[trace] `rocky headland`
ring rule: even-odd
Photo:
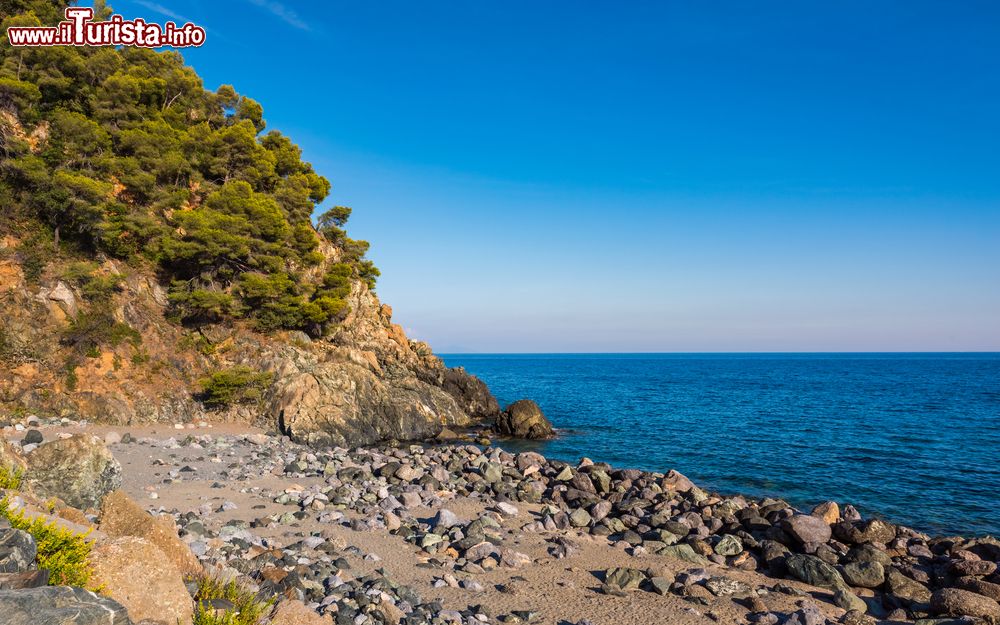
[[[834,623],[995,623],[1000,621],[1000,540],[928,536],[881,519],[864,519],[850,506],[830,502],[804,513],[781,501],[722,496],[702,490],[678,472],[651,473],[582,460],[574,465],[461,440],[427,444],[318,448],[298,444],[283,435],[232,423],[117,427],[33,419],[5,427],[4,463],[24,470],[23,488],[5,490],[7,506],[89,535],[90,589],[46,587],[25,532],[0,529],[0,614],[17,614],[4,622],[61,623],[113,623],[199,622],[199,610],[222,614],[234,606],[232,599],[199,597],[199,579],[231,581],[266,603],[260,623],[414,624],[558,623],[753,623],[803,625]],[[68,605],[81,616],[59,621]]]

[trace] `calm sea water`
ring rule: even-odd
[[[725,493],[781,497],[802,508],[830,499],[856,505],[865,515],[878,515],[928,532],[1000,535],[1000,354],[753,354],[443,355],[448,366],[462,366],[488,383],[502,405],[521,398],[535,399],[562,435],[549,442],[503,444],[512,450],[533,449],[558,460],[575,461],[584,456],[618,466],[660,471],[675,468],[705,487]]]

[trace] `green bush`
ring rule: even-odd
[[[214,372],[200,381],[201,389],[201,400],[206,406],[219,408],[242,403],[252,403],[260,400],[264,391],[273,379],[273,373],[267,372],[259,372],[247,366],[238,366]]]
[[[124,280],[124,276],[115,273],[107,275],[97,274],[98,268],[97,263],[83,262],[76,262],[68,266],[63,272],[63,278],[68,282],[79,288],[85,299],[97,302],[102,302],[108,299],[116,292],[121,290]]]
[[[17,252],[26,281],[30,284],[37,284],[48,263],[56,257],[56,249],[50,237],[45,233],[37,232],[23,240],[18,247]]]
[[[108,309],[101,307],[91,311],[80,312],[63,333],[61,340],[63,344],[73,347],[77,353],[93,357],[95,353],[99,355],[100,347],[105,345],[115,347],[127,341],[137,347],[141,342],[141,336],[139,332],[127,325],[116,320]]]
[[[0,465],[0,490],[19,490],[23,481],[24,474],[22,470],[15,467],[7,467]]]
[[[39,568],[49,570],[49,585],[64,585],[88,588],[91,574],[89,559],[94,541],[88,541],[86,535],[81,535],[59,526],[54,522],[47,522],[42,517],[30,519],[21,511],[13,510],[6,496],[0,502],[0,515],[8,521],[13,528],[22,530],[32,535],[37,545],[37,556]]]
[[[255,593],[241,586],[235,581],[223,582],[214,577],[204,576],[197,579],[196,608],[193,625],[257,625],[271,609],[275,599],[263,600]],[[214,599],[224,599],[233,603],[233,608],[220,613],[206,603]]]
[[[196,288],[192,289],[182,282],[173,286],[168,296],[171,306],[171,315],[179,321],[190,323],[212,323],[221,321],[232,316],[236,310],[233,297],[227,293],[205,289]]]

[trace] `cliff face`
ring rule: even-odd
[[[124,424],[211,418],[249,421],[283,430],[297,440],[317,444],[361,444],[389,438],[417,439],[498,415],[498,405],[482,383],[460,371],[447,370],[427,345],[410,341],[372,291],[380,272],[365,255],[370,244],[347,235],[350,207],[332,206],[318,215],[332,187],[288,136],[267,127],[262,105],[224,85],[210,92],[179,54],[126,47],[0,47],[0,417],[30,413]],[[13,24],[53,24],[61,20],[64,1],[32,0],[16,4]]]
[[[210,419],[237,420],[278,428],[300,442],[315,444],[360,445],[388,439],[419,439],[437,435],[444,426],[463,426],[495,418],[500,409],[484,383],[460,370],[446,368],[425,343],[408,340],[401,327],[391,322],[391,312],[362,281],[352,282],[348,314],[329,337],[315,340],[300,332],[259,333],[238,322],[189,329],[166,320],[167,296],[154,274],[105,258],[98,271],[125,276],[123,284],[110,300],[115,320],[137,331],[138,337],[74,360],[66,332],[80,321],[85,299],[79,289],[61,279],[59,264],[51,265],[34,285],[27,280],[16,252],[20,241],[9,235],[0,241],[0,414],[34,413],[119,424]],[[198,401],[199,380],[208,373],[236,366],[271,374],[262,394],[252,402],[211,410]]]

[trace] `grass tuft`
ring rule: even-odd
[[[263,600],[254,592],[240,585],[234,580],[225,582],[210,576],[204,576],[197,579],[196,608],[193,625],[258,625],[273,606],[274,599]],[[221,611],[206,603],[215,599],[223,599],[232,603],[234,607],[230,609]]]

